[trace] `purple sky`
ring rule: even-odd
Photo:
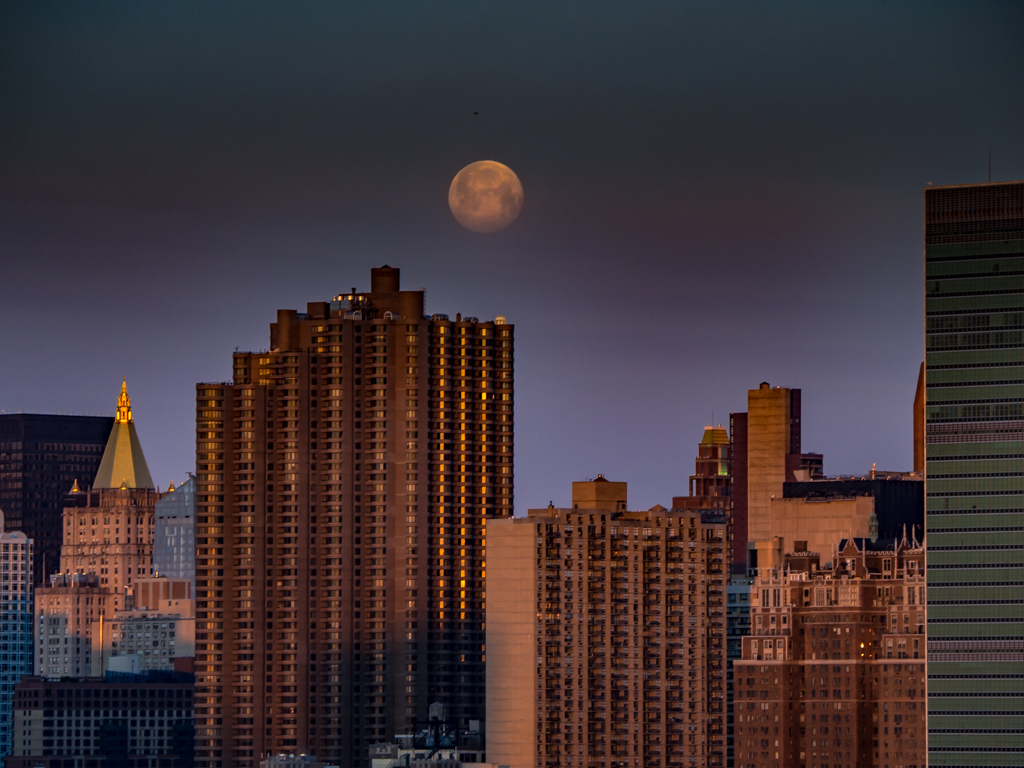
[[[1024,178],[1024,7],[1017,3],[699,4],[664,3],[408,4],[276,3],[47,5],[25,2],[0,9],[0,245],[1,409],[113,414],[121,378],[127,376],[140,436],[154,477],[163,486],[194,468],[194,383],[229,378],[232,349],[264,349],[274,312],[368,284],[371,265],[400,266],[405,288],[427,288],[427,311],[507,318],[516,324],[516,509],[569,502],[569,482],[600,474],[631,483],[631,506],[648,507],[685,492],[702,427],[745,407],[745,391],[762,381],[803,388],[804,450],[823,452],[828,474],[910,468],[911,406],[922,349],[921,228],[923,184],[984,182],[991,148],[994,180]],[[461,229],[447,210],[447,185],[461,166],[478,159],[497,159],[515,169],[526,190],[522,217],[504,232],[483,236]]]

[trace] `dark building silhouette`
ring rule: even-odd
[[[342,765],[366,765],[370,746],[413,731],[438,701],[461,730],[484,717],[485,520],[512,515],[513,441],[513,328],[501,316],[492,321],[423,313],[424,292],[399,290],[399,269],[372,269],[370,292],[340,294],[331,302],[310,302],[305,313],[280,309],[270,328],[270,351],[234,354],[233,384],[197,384],[196,570],[197,762],[204,767],[256,766],[262,754],[306,752]]]
[[[48,679],[34,676],[24,677],[14,688],[14,719],[16,736],[12,754],[5,759],[5,768],[145,768],[190,768],[194,765],[193,676],[178,672],[152,672],[145,675],[107,673],[107,677],[96,677]]]
[[[49,574],[59,572],[63,530],[62,517],[64,500],[76,481],[84,488],[91,483],[98,469],[114,420],[108,417],[20,414],[0,414],[0,510],[4,511],[6,530],[23,532],[34,541],[33,579],[36,587],[49,584]]]
[[[732,493],[731,497],[732,513],[732,538],[731,569],[733,574],[745,574],[747,565],[748,523],[747,497],[748,493],[747,470],[747,412],[730,413],[730,427],[729,431],[732,462]]]

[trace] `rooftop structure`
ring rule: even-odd
[[[126,382],[123,382],[118,400],[116,416],[98,469],[92,485],[98,489],[114,489],[123,488],[155,489],[137,434],[132,415],[130,400],[127,393]]]

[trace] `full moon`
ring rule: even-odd
[[[522,185],[514,172],[503,164],[495,161],[485,160],[467,165],[455,176],[450,186],[448,199],[451,210],[458,222],[471,231],[482,233],[494,232],[505,228],[517,218],[522,208],[524,198]]]

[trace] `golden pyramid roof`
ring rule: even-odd
[[[135,428],[125,382],[123,380],[115,421],[94,482],[92,487],[105,489],[130,488],[155,489]]]
[[[726,429],[720,425],[718,427],[714,427],[709,424],[705,429],[700,445],[724,445],[729,443],[728,433]]]

